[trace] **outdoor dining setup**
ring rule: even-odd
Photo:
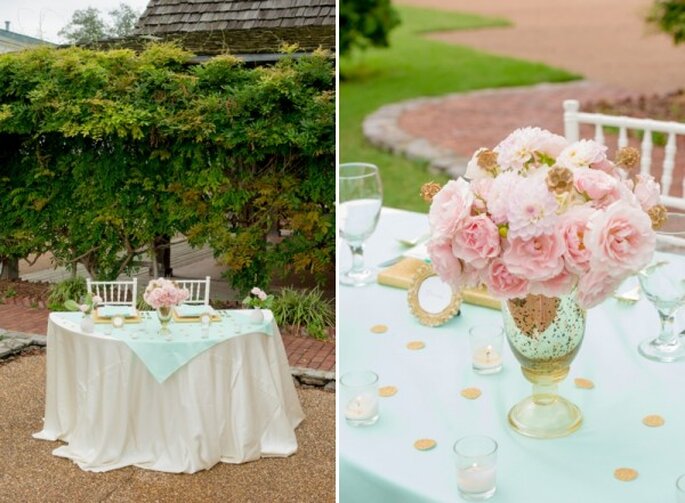
[[[200,280],[172,280],[161,278],[150,281],[143,296],[148,309],[142,310],[136,306],[138,279],[119,281],[87,281],[88,293],[82,304],[73,303],[74,312],[52,312],[48,320],[46,402],[43,428],[34,438],[65,441],[53,454],[71,459],[84,471],[107,471],[131,465],[158,471],[191,473],[210,468],[219,462],[241,463],[267,456],[288,456],[296,452],[298,446],[295,430],[304,417],[290,374],[287,358],[277,325],[271,312],[265,309],[215,310],[209,305],[210,281],[210,277]]]
[[[453,501],[459,499],[509,501],[671,501],[676,483],[682,486],[685,406],[678,397],[685,356],[685,319],[677,317],[685,302],[685,216],[682,198],[670,196],[675,148],[668,149],[663,167],[650,164],[651,143],[645,140],[639,149],[627,145],[626,129],[642,125],[652,131],[665,128],[671,139],[680,133],[669,124],[631,122],[578,112],[577,102],[566,103],[566,138],[535,127],[517,129],[493,148],[480,148],[469,161],[465,175],[443,185],[429,182],[420,189],[428,214],[382,207],[382,185],[377,168],[367,163],[341,165],[341,235],[351,251],[342,254],[341,272],[341,293],[340,481],[343,501]],[[609,158],[602,131],[607,126],[620,127],[619,144]],[[578,121],[596,125],[595,139],[579,139]],[[652,175],[655,171],[661,176],[662,186]]]

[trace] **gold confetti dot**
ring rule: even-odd
[[[481,391],[479,388],[471,387],[469,388],[465,388],[461,390],[461,395],[465,398],[472,400],[476,399],[481,396]]]
[[[397,392],[397,387],[393,386],[385,386],[380,388],[379,389],[379,396],[384,397],[390,397],[396,394]]]
[[[431,439],[419,439],[414,443],[414,447],[418,450],[424,451],[432,449],[437,445],[436,441]]]
[[[420,350],[424,348],[425,347],[425,343],[421,341],[412,341],[408,343],[406,347],[411,350]]]
[[[388,328],[386,325],[380,324],[379,324],[372,326],[370,329],[371,332],[377,334],[381,334],[387,332]]]
[[[621,481],[632,481],[638,477],[638,472],[631,468],[627,468],[619,468],[614,471],[614,477]]]
[[[653,427],[658,427],[662,426],[666,423],[665,422],[664,418],[658,415],[649,415],[644,417],[642,421],[646,426]]]
[[[576,387],[584,389],[590,389],[594,388],[594,384],[591,380],[583,378],[577,378],[573,380],[576,386]]]

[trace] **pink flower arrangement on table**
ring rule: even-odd
[[[189,297],[189,291],[184,288],[180,288],[174,281],[163,278],[158,278],[149,283],[144,293],[143,297],[146,303],[155,309],[163,307],[169,307],[180,304]]]
[[[502,299],[520,298],[533,293],[555,298],[576,291],[578,303],[586,309],[597,305],[615,290],[624,279],[648,265],[654,252],[656,237],[654,228],[663,223],[666,209],[660,205],[660,188],[651,176],[638,175],[632,179],[627,174],[639,164],[639,152],[630,148],[619,150],[615,162],[608,160],[605,146],[591,140],[569,143],[565,138],[539,128],[524,128],[515,131],[492,150],[478,149],[468,164],[465,177],[449,182],[433,195],[429,214],[432,236],[427,246],[435,270],[440,277],[457,289],[485,284],[491,294]]]

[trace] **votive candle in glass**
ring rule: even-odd
[[[472,362],[472,367],[475,372],[481,374],[492,374],[501,371],[503,361],[502,356],[502,350],[504,337],[502,328],[496,325],[476,325],[470,328],[469,334]]]
[[[366,426],[375,424],[378,420],[379,416],[378,375],[371,371],[365,370],[363,371],[353,371],[343,374],[340,380],[341,384],[341,403],[343,411],[347,424],[353,426]]]
[[[458,490],[461,497],[468,500],[477,501],[488,499],[494,495],[496,490],[496,476],[497,442],[492,438],[482,435],[470,435],[456,441],[453,448],[455,458]]]

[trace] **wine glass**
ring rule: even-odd
[[[685,358],[685,342],[682,337],[674,332],[674,313],[685,304],[685,214],[669,213],[666,223],[657,233],[656,251],[651,264],[646,268],[638,273],[639,282],[646,296],[657,308],[661,322],[661,329],[658,337],[645,340],[639,346],[639,352],[645,357],[652,360],[663,362],[672,362]]]
[[[339,171],[339,195],[338,224],[340,236],[346,241],[352,252],[353,261],[351,269],[341,274],[340,280],[342,284],[350,286],[361,286],[374,282],[376,278],[375,271],[365,266],[363,258],[363,243],[375,230],[379,217],[382,204],[382,187],[378,167],[372,164],[358,163],[340,164]]]

